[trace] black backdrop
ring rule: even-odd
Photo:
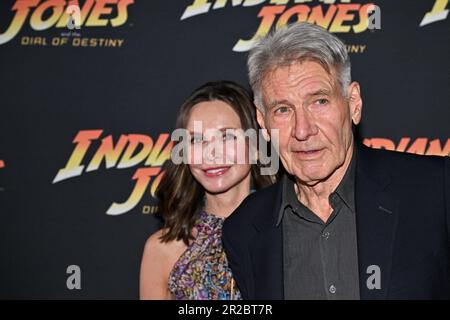
[[[144,194],[132,197],[134,203],[108,214],[112,203],[125,203],[136,186],[136,175],[143,181],[149,170],[158,170],[168,156],[171,145],[165,137],[172,131],[176,111],[186,96],[198,85],[210,80],[230,79],[246,85],[246,52],[232,51],[238,39],[251,39],[260,25],[259,12],[276,5],[275,1],[252,1],[257,5],[243,6],[247,1],[226,1],[225,7],[180,20],[192,0],[167,1],[163,0],[98,0],[96,4],[107,9],[94,9],[79,30],[55,25],[59,10],[79,1],[55,1],[1,0],[0,8],[0,298],[137,298],[140,259],[145,239],[158,228],[159,221],[153,215],[155,200],[151,194],[151,186],[156,187],[155,176],[143,185]],[[368,145],[417,153],[448,155],[450,151],[450,24],[448,0],[372,0],[381,10],[381,29],[355,33],[351,26],[358,25],[358,15],[343,22],[351,31],[336,33],[348,44],[352,46],[353,77],[361,84],[364,101],[363,119],[359,134]],[[337,1],[333,5],[315,1],[297,4],[290,0],[282,11],[295,6],[319,7],[325,11],[332,6],[338,10],[357,9],[370,1]],[[66,287],[67,269],[72,264],[81,268],[81,289],[70,290]],[[64,169],[73,155],[75,164],[68,167],[85,166],[79,171],[55,180],[60,169]],[[132,156],[145,155],[135,161],[123,159],[126,148],[138,140]],[[83,146],[73,139],[94,135],[85,153],[80,151]],[[422,18],[434,8],[436,21],[420,26]],[[22,26],[14,16],[28,6],[29,10]],[[155,151],[147,163],[144,157],[150,150]],[[13,36],[10,26],[16,27],[17,34]],[[106,150],[107,161],[100,155]],[[92,160],[97,155],[97,169]],[[80,1],[80,7],[91,1]],[[159,137],[163,142],[155,146]]]

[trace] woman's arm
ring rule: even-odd
[[[141,264],[140,279],[140,299],[165,300],[171,298],[168,288],[168,278],[170,273],[171,267],[168,262],[170,255],[170,253],[168,249],[169,245],[160,242],[161,231],[158,231],[148,239],[145,245]]]
[[[160,238],[164,230],[160,230],[150,236],[145,245],[141,264],[140,281],[140,299],[168,300],[172,298],[168,288],[169,275],[173,267],[183,252],[186,250],[187,246],[181,241],[171,241],[167,243],[160,242]]]

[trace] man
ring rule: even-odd
[[[280,158],[288,174],[276,184],[249,196],[224,224],[223,231],[224,246],[237,283],[245,299],[426,299],[450,297],[449,229],[450,223],[450,158],[421,156],[369,149],[354,141],[353,128],[360,122],[362,107],[359,84],[351,81],[350,62],[344,44],[336,37],[320,27],[308,24],[296,24],[272,33],[258,43],[250,53],[248,61],[250,83],[254,91],[258,122],[265,129],[278,129]]]

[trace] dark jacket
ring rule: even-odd
[[[450,201],[450,157],[428,157],[368,148],[362,145],[356,144],[356,163],[355,192],[360,294],[361,299],[421,299],[450,298],[450,263],[449,259]],[[277,227],[276,222],[280,208],[282,186],[281,182],[250,195],[225,222],[223,228],[223,237],[224,247],[235,278],[244,299],[283,299],[283,250],[282,223]],[[373,271],[367,272],[367,268],[372,265],[379,266],[381,271],[381,289],[369,289],[366,283]]]

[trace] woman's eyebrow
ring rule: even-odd
[[[221,127],[223,128],[219,128],[207,129],[208,130],[218,130],[216,131],[226,132],[228,130],[238,130],[242,128],[230,127]],[[188,130],[189,134],[194,135],[200,135],[204,134],[201,132],[197,132],[189,131]]]

